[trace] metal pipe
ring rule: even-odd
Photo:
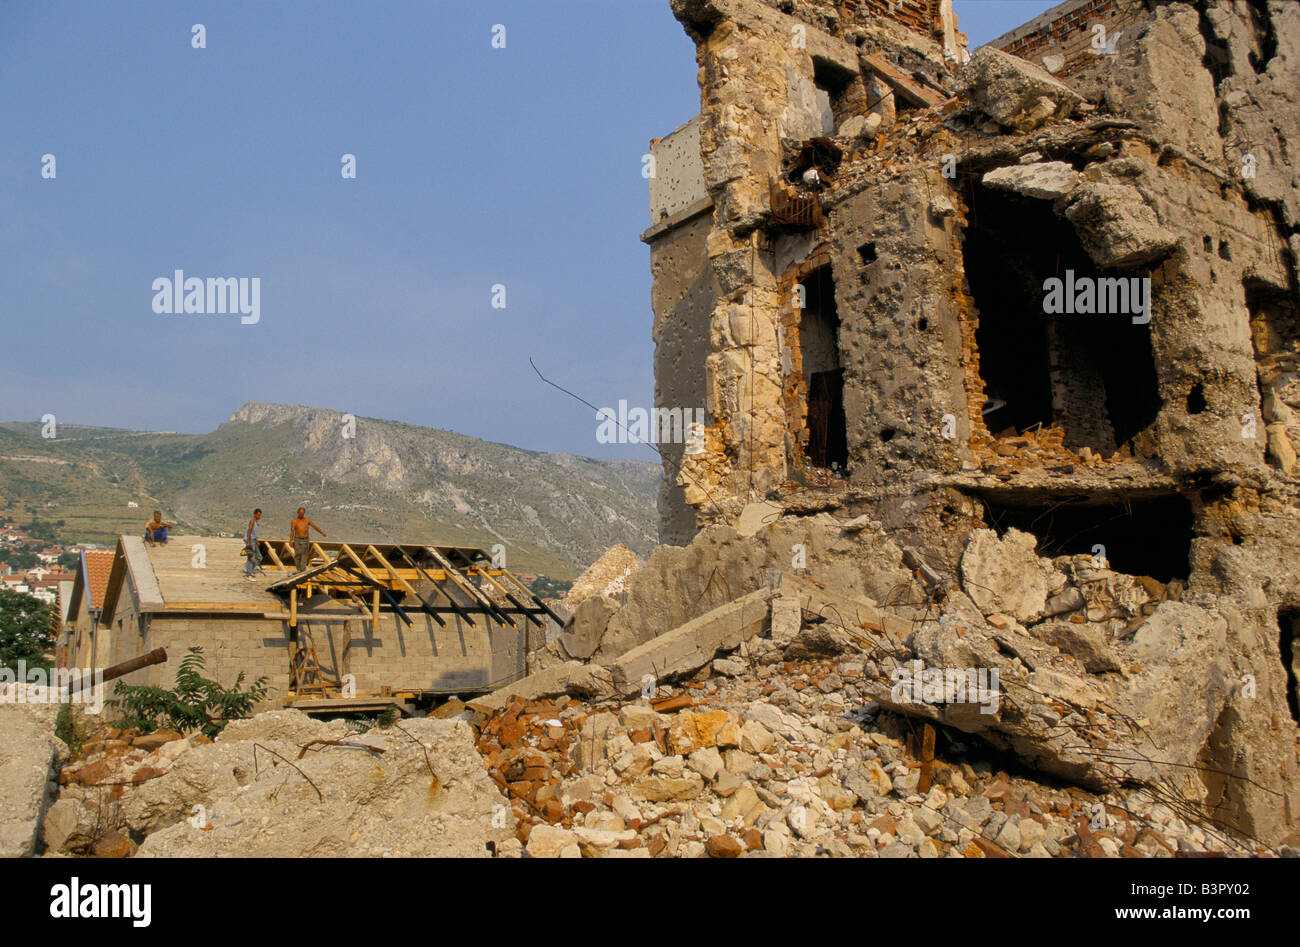
[[[102,682],[113,680],[140,669],[151,666],[165,663],[167,659],[167,654],[164,648],[157,648],[141,656],[124,661],[103,670],[102,675]],[[79,692],[86,681],[86,676],[79,676],[77,680],[70,685],[70,693]]]

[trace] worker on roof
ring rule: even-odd
[[[294,565],[300,571],[304,571],[310,563],[311,556],[310,547],[310,530],[314,529],[324,538],[327,534],[310,519],[306,515],[305,507],[298,507],[297,515],[291,522],[290,536],[294,551]]]
[[[168,530],[176,524],[164,522],[160,511],[154,510],[152,519],[146,523],[144,539],[148,543],[166,544],[168,538]]]
[[[245,578],[253,578],[254,569],[260,569],[261,557],[260,547],[258,543],[258,531],[262,512],[259,508],[254,510],[251,518],[246,528],[244,555],[248,557],[245,566]]]

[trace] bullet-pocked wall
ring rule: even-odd
[[[1300,139],[1300,5],[1269,0],[1254,4],[1088,0],[1064,4],[967,60],[946,4],[836,3],[825,0],[671,0],[674,12],[697,44],[701,92],[700,155],[709,209],[658,230],[652,240],[657,378],[661,397],[702,396],[709,410],[704,451],[665,471],[660,538],[681,544],[707,523],[734,521],[755,498],[799,512],[869,513],[899,542],[928,550],[954,573],[972,528],[1023,529],[1036,535],[1041,555],[1085,555],[1080,536],[1106,548],[1112,567],[1220,615],[1234,666],[1258,680],[1263,700],[1223,711],[1206,742],[1207,759],[1226,769],[1295,773],[1292,707],[1297,696],[1294,620],[1300,609],[1300,293],[1300,177],[1285,144]],[[1291,821],[1263,791],[1232,779],[1204,790],[1227,820],[1257,828]]]

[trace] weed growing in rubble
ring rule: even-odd
[[[86,741],[86,734],[78,725],[72,703],[69,699],[60,709],[55,722],[55,736],[68,746],[73,759],[78,758]]]
[[[176,674],[174,690],[151,686],[118,685],[116,697],[106,702],[121,711],[121,727],[150,731],[166,726],[182,732],[199,730],[209,738],[214,738],[230,720],[248,716],[254,705],[265,698],[268,691],[267,676],[260,677],[247,690],[243,690],[245,673],[240,672],[231,688],[227,689],[217,682],[201,676],[205,666],[201,646],[190,647]]]

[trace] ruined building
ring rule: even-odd
[[[1204,777],[1203,795],[1234,824],[1278,838],[1296,821],[1297,639],[1300,634],[1300,295],[1300,179],[1289,151],[1300,138],[1300,5],[1282,0],[1070,0],[976,51],[968,51],[947,0],[672,0],[672,10],[697,47],[701,113],[653,146],[650,216],[657,405],[707,409],[703,451],[665,444],[665,479],[659,502],[661,541],[685,545],[706,525],[738,522],[744,510],[869,518],[934,574],[958,575],[975,529],[1028,532],[1042,557],[1081,557],[1144,585],[1157,603],[1179,601],[1215,628],[1212,659],[1166,681],[1169,701],[1198,707],[1200,762],[1233,778]],[[1142,624],[1109,623],[1083,608],[1077,622],[1118,643]]]

